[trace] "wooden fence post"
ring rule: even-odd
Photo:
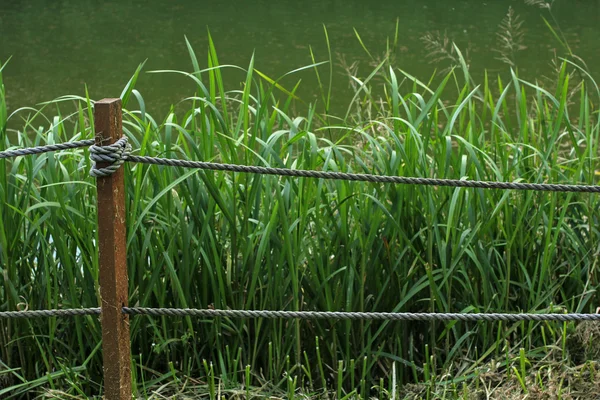
[[[126,258],[126,222],[124,174],[122,167],[110,176],[96,178],[97,192],[99,271],[99,277],[101,300],[101,310],[104,384],[105,400],[118,400],[131,399],[132,395],[131,387],[129,317],[122,313],[122,307],[128,305],[128,278]],[[122,137],[122,108],[120,99],[103,99],[95,103],[95,119],[96,145],[105,146],[113,143]],[[106,167],[105,163],[98,163],[98,167]]]

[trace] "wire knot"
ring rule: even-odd
[[[131,146],[128,142],[128,138],[124,136],[111,145],[103,146],[92,145],[89,149],[91,159],[94,163],[90,171],[90,175],[97,178],[109,176],[118,170],[121,165],[126,161],[131,151]],[[100,168],[97,165],[98,162],[109,163],[107,166]]]

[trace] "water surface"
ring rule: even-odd
[[[527,5],[521,0],[426,0],[382,0],[374,1],[344,0],[264,1],[183,0],[177,1],[152,0],[134,1],[106,0],[39,0],[21,1],[1,0],[0,5],[0,62],[13,56],[4,73],[9,109],[36,104],[67,94],[83,95],[86,84],[93,99],[118,96],[138,64],[147,59],[145,70],[164,69],[192,70],[184,39],[185,34],[194,47],[202,65],[206,67],[207,27],[216,42],[220,63],[247,66],[252,53],[256,54],[256,68],[273,77],[311,63],[308,46],[312,47],[319,61],[327,57],[323,26],[327,26],[336,61],[361,61],[358,75],[365,78],[371,61],[356,39],[352,28],[356,28],[375,57],[383,54],[386,38],[394,35],[396,19],[400,21],[396,64],[401,68],[425,80],[434,68],[429,62],[421,37],[429,32],[444,32],[468,54],[472,72],[477,75],[486,68],[493,73],[507,70],[507,66],[496,59],[498,25],[511,5],[524,22],[526,50],[518,54],[519,71],[523,76],[536,78],[553,73],[550,63],[555,48],[564,54],[540,17],[551,18],[546,11]],[[585,59],[596,77],[599,71],[600,0],[557,0],[552,8],[575,53]],[[191,81],[172,75],[144,74],[137,85],[151,110],[160,110],[159,117],[168,112],[168,106],[193,93],[194,87]],[[348,81],[337,64],[334,79],[334,105],[341,111],[351,96]],[[312,72],[305,71],[285,82],[291,85],[296,79],[303,78],[301,95],[308,100],[316,99],[316,81]],[[226,75],[228,89],[239,88],[244,74],[231,72]]]

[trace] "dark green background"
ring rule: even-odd
[[[362,61],[358,75],[364,78],[369,72],[368,58],[356,39],[352,27],[356,28],[373,53],[382,54],[387,36],[393,36],[396,18],[400,20],[397,66],[424,79],[434,70],[427,60],[421,37],[428,32],[437,31],[446,32],[470,56],[472,73],[480,77],[485,67],[492,73],[507,72],[507,67],[497,60],[492,48],[496,45],[498,25],[511,5],[524,21],[527,49],[519,54],[518,65],[521,76],[531,79],[551,73],[552,48],[560,47],[542,21],[541,15],[549,16],[548,12],[525,4],[523,0],[427,0],[376,0],[233,1],[201,0],[174,1],[154,0],[133,1],[111,0],[42,0],[22,1],[0,0],[0,61],[13,57],[4,72],[9,110],[46,101],[65,94],[83,94],[85,83],[89,88],[91,97],[95,99],[118,96],[138,64],[148,58],[145,69],[179,69],[190,71],[191,67],[184,39],[185,34],[194,46],[202,65],[206,66],[207,26],[213,35],[222,64],[248,65],[252,52],[256,52],[256,68],[274,77],[285,72],[310,63],[308,45],[312,45],[319,61],[327,58],[322,24],[328,28],[334,53],[343,54],[349,62]],[[595,76],[599,70],[600,0],[557,0],[553,10],[575,53],[584,58]],[[194,88],[190,81],[171,75],[143,74],[138,86],[151,109],[166,113],[169,105],[193,94]],[[348,81],[337,66],[334,81],[334,103],[341,109],[349,100]],[[304,79],[300,93],[305,100],[317,99],[316,79],[311,71],[304,71],[285,83],[290,87],[297,77]],[[235,89],[243,78],[242,73],[229,72],[225,76],[228,89]]]

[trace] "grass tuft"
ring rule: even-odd
[[[443,312],[594,312],[599,302],[598,285],[599,198],[593,195],[405,186],[245,175],[130,164],[126,167],[127,232],[130,304],[137,306],[293,310]],[[123,127],[137,155],[293,168],[409,176],[484,180],[597,184],[600,125],[597,116],[597,85],[574,59],[564,60],[552,88],[522,79],[515,68],[507,77],[487,75],[477,82],[458,46],[435,37],[455,67],[426,83],[392,63],[390,50],[362,77],[353,66],[350,81],[355,92],[342,116],[330,115],[332,48],[324,61],[313,55],[312,62],[285,75],[317,70],[321,101],[296,108],[296,89],[255,70],[253,57],[246,68],[221,65],[212,39],[203,66],[188,41],[192,72],[171,71],[188,77],[196,90],[161,121],[146,112],[143,94],[134,87],[142,68],[138,68],[122,94],[128,101]],[[597,383],[597,330],[568,323],[397,323],[378,321],[297,321],[134,317],[131,322],[134,381],[138,397],[157,397],[187,389],[212,399],[268,393],[290,398],[359,398],[396,396],[399,387],[429,398],[453,398],[490,389],[478,384],[482,371],[511,385],[494,391],[508,398],[514,394],[576,390],[579,380]],[[99,305],[95,192],[87,149],[0,160],[0,310],[93,307]],[[97,395],[101,390],[101,332],[98,317],[88,318],[0,321],[0,395],[17,397],[43,390],[46,396]],[[7,114],[0,67],[0,148],[24,147],[93,137],[93,99],[71,95],[43,105],[38,109],[22,108]],[[221,72],[226,67],[245,71],[240,85],[224,81]],[[550,354],[558,354],[563,363],[575,354],[581,369],[554,361],[549,370],[545,365]],[[576,75],[586,82],[572,87]]]

